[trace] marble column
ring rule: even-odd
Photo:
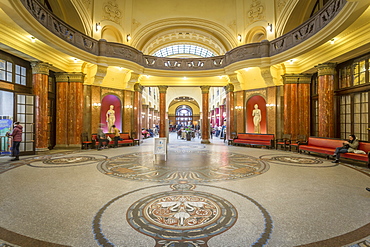
[[[205,144],[209,144],[211,142],[209,141],[210,135],[210,129],[209,110],[209,92],[210,86],[203,86],[201,87],[202,97],[202,115],[201,132],[202,138],[201,143]]]
[[[284,134],[292,134],[292,139],[296,139],[298,135],[306,135],[307,138],[310,133],[310,90],[311,74],[287,74],[283,76],[284,82]]]
[[[159,90],[159,107],[160,107],[159,112],[160,118],[159,123],[159,137],[166,137],[166,98],[167,86],[158,86]]]
[[[75,72],[73,73],[56,73],[57,91],[57,104],[56,117],[57,121],[56,126],[56,148],[63,148],[68,147],[71,148],[81,148],[81,138],[83,126],[84,104],[84,92],[83,88],[84,74],[80,72]]]
[[[225,87],[226,93],[226,113],[227,111],[226,117],[227,121],[226,126],[226,138],[229,139],[231,138],[231,133],[234,132],[235,132],[234,115],[234,110],[235,106],[234,101],[234,88],[233,84],[229,84]]]
[[[318,111],[319,133],[319,137],[334,137],[335,133],[334,110],[334,84],[336,63],[326,63],[324,64],[320,64],[316,66],[318,73]]]
[[[49,80],[49,70],[51,65],[47,63],[37,62],[31,62],[33,78],[32,77],[33,88],[33,93],[35,96],[35,103],[36,109],[35,116],[36,120],[35,133],[35,141],[36,151],[40,152],[44,151],[48,151],[48,147],[49,145],[48,141],[49,135],[48,125],[49,121],[48,116],[49,116],[48,107],[48,102]]]
[[[137,82],[134,86],[134,98],[133,119],[134,117],[133,130],[132,137],[135,139],[142,139],[142,114],[142,91],[144,87],[142,86],[138,83]]]

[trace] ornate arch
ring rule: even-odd
[[[115,27],[110,25],[107,25],[103,27],[101,31],[101,38],[106,40],[109,42],[123,43],[122,33],[116,28]]]
[[[266,28],[261,26],[257,26],[248,31],[245,41],[246,39],[246,43],[255,43],[263,41],[261,40],[266,40],[267,38]]]
[[[201,43],[211,50],[217,51],[216,54],[224,53],[237,46],[237,41],[235,36],[228,29],[221,25],[207,20],[194,18],[171,18],[154,22],[141,28],[138,32],[133,35],[132,41],[131,45],[147,54],[166,44],[170,44],[174,41],[187,41],[193,43]],[[178,40],[173,40],[175,38]]]

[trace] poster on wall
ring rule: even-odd
[[[10,134],[13,121],[10,119],[0,119],[0,152],[2,155],[9,154],[10,154],[10,138],[7,137],[6,134],[8,131]]]

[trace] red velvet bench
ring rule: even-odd
[[[264,146],[271,148],[274,146],[274,135],[272,134],[265,134],[247,133],[238,133],[236,138],[233,140],[233,144],[236,145],[241,145],[239,144],[245,145]]]
[[[134,142],[134,140],[130,137],[128,133],[120,133],[120,139],[123,139],[118,141],[118,145],[128,145],[133,146]],[[111,139],[111,141],[107,144],[114,147],[114,134],[110,133],[106,134],[107,137],[108,135]],[[93,134],[92,137],[93,144],[96,146],[99,142],[98,141],[97,134]]]
[[[310,153],[311,152],[323,154],[326,154],[328,157],[334,154],[335,148],[343,146],[344,141],[340,139],[336,139],[316,137],[309,137],[306,145],[299,145],[299,152],[306,152]],[[363,161],[369,165],[369,161],[370,143],[366,142],[361,142],[360,140],[358,149],[363,151],[367,154],[351,153],[341,153],[339,158],[346,158],[354,160]]]

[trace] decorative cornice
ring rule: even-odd
[[[159,91],[160,95],[162,93],[166,94],[168,86],[158,86]]]
[[[260,68],[261,74],[261,75],[263,78],[265,82],[267,87],[274,86],[275,84],[273,79],[274,79],[271,73],[271,71],[270,67],[262,67]]]
[[[323,63],[325,64],[320,64],[316,66],[318,72],[318,76],[329,75],[335,75],[336,71],[335,69],[336,67],[336,63]]]
[[[285,84],[310,84],[311,82],[311,80],[312,74],[284,74],[286,75],[282,75],[284,85]]]
[[[94,81],[93,84],[96,85],[101,85],[107,73],[108,66],[97,65],[97,69],[96,73],[94,77]]]
[[[40,62],[31,62],[32,72],[32,74],[40,74],[49,75],[49,72],[50,68],[52,65],[48,63]]]
[[[69,73],[62,72],[58,73],[55,73],[56,78],[56,82],[65,82],[82,83],[84,82],[84,78],[85,74],[81,72],[73,72]]]

